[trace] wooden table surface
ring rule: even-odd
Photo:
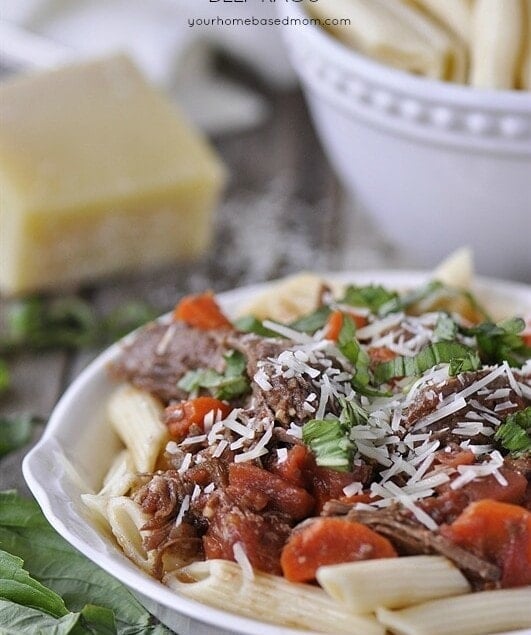
[[[223,136],[213,140],[231,173],[231,179],[224,199],[217,213],[215,240],[207,256],[195,264],[180,265],[135,277],[107,280],[80,291],[99,311],[106,312],[127,300],[143,299],[165,311],[184,293],[210,288],[218,291],[278,277],[301,270],[342,270],[396,267],[409,264],[381,238],[369,221],[357,211],[354,203],[345,199],[314,134],[302,96],[299,92],[272,93],[265,90],[264,94],[270,104],[270,116],[260,127],[247,132]],[[98,351],[70,353],[58,351],[38,354],[22,354],[10,361],[12,388],[0,398],[0,414],[31,413],[46,419],[63,391]],[[0,489],[15,488],[22,493],[30,494],[22,478],[21,461],[31,445],[0,459]],[[43,425],[36,427],[33,442],[37,441],[43,430]],[[5,310],[6,301],[0,300],[0,311]]]

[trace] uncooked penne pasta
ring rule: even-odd
[[[381,608],[377,610],[377,619],[393,633],[404,635],[484,635],[490,633],[531,627],[531,587],[471,593],[466,595],[432,601],[397,611]]]
[[[470,43],[472,16],[472,0],[409,0],[413,3],[438,19],[438,20],[466,43]]]
[[[351,23],[347,26],[335,26],[330,28],[338,38],[354,48],[382,62],[404,70],[438,79],[451,79],[457,81],[465,81],[466,60],[464,51],[460,43],[442,28],[432,22],[429,18],[398,0],[321,0],[317,3],[312,3],[308,10],[321,19],[332,18],[349,18]]]
[[[470,591],[470,586],[463,574],[447,558],[436,556],[413,556],[409,557],[377,559],[347,563],[318,568],[317,580],[332,597],[356,612],[365,613],[373,611],[379,606],[387,608],[401,608],[438,598],[464,594]]]
[[[385,629],[372,616],[358,615],[336,603],[323,590],[307,585],[291,583],[277,576],[255,572],[253,578],[247,578],[239,564],[223,560],[210,560],[191,564],[180,571],[182,579],[194,579],[198,582],[183,582],[174,574],[165,577],[164,582],[181,594],[214,607],[230,610],[255,619],[323,632],[354,635],[384,635]]]
[[[504,0],[500,2],[494,2],[490,0],[476,0],[473,11],[472,28],[470,85],[477,87],[491,89],[514,89],[517,84],[518,65],[523,52],[524,40],[524,5],[523,0]]]
[[[81,495],[82,500],[89,509],[102,517],[100,520],[108,521],[107,514],[107,507],[110,497],[123,496],[128,492],[136,480],[136,476],[134,472],[135,466],[129,450],[123,450],[116,458],[110,468],[104,480],[102,489],[96,494],[85,494]]]
[[[168,437],[167,429],[161,421],[161,417],[163,409],[159,402],[152,396],[129,385],[122,385],[111,397],[108,407],[108,416],[115,430],[131,453],[136,472],[144,473],[153,471],[159,454]]]
[[[114,497],[109,500],[107,509],[109,524],[113,534],[126,555],[136,564],[145,571],[149,573],[153,573],[155,558],[153,551],[147,552],[143,546],[141,528],[149,519],[149,516],[143,512],[142,508],[130,498],[122,496],[123,497]]]

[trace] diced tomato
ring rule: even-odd
[[[224,315],[211,292],[206,293],[186,296],[176,306],[173,313],[174,320],[182,321],[193,327],[204,330],[223,328],[233,328],[232,324],[225,315]]]
[[[336,341],[338,340],[343,324],[344,319],[342,311],[333,311],[328,318],[325,329],[324,338],[329,340]]]
[[[203,539],[203,543],[206,559],[218,559],[235,560],[234,551],[234,545],[239,542],[252,566],[258,570],[281,576],[280,559],[281,550],[290,532],[290,526],[275,514],[263,515],[241,510],[236,505],[228,509],[221,507],[210,521],[208,530]]]
[[[441,527],[441,534],[461,546],[474,552],[499,566],[502,572],[501,583],[502,587],[511,587],[531,584],[531,513],[522,507],[488,499],[484,499],[470,504],[465,510],[451,525]]]
[[[200,397],[168,406],[165,412],[165,419],[170,436],[177,441],[183,440],[189,433],[192,426],[198,427],[198,434],[205,430],[203,422],[206,415],[211,412],[217,413],[219,411],[224,419],[232,409],[230,405],[212,397]]]
[[[293,484],[279,476],[248,462],[234,463],[229,466],[229,487],[226,491],[239,503],[248,500],[248,492],[257,492],[268,497],[268,504],[271,509],[281,512],[295,520],[300,520],[309,516],[314,507],[314,499],[306,490]]]
[[[508,483],[502,484],[493,476],[477,479],[469,483],[463,487],[467,497],[470,502],[487,498],[503,502],[519,504],[524,500],[527,487],[527,480],[524,475],[514,470],[502,466],[499,471]]]
[[[374,348],[369,348],[368,352],[370,359],[373,364],[377,363],[381,363],[389,361],[395,358],[397,354],[391,350],[385,347],[378,347]]]
[[[307,582],[315,579],[317,569],[321,566],[377,558],[396,557],[397,553],[389,541],[364,525],[339,518],[330,517],[316,519],[304,527],[294,531],[282,551],[281,564],[284,576],[289,580],[295,582]]]
[[[354,482],[358,481],[365,482],[369,476],[371,469],[369,466],[361,466],[356,472],[342,472],[327,468],[316,466],[313,471],[312,478],[312,492],[316,500],[316,512],[320,514],[326,502],[344,497],[344,488]]]
[[[288,450],[287,457],[285,461],[273,463],[268,470],[297,486],[306,489],[309,484],[310,476],[309,472],[315,464],[314,458],[311,452],[306,446],[300,445],[295,445]]]
[[[475,456],[471,450],[464,450],[460,449],[452,452],[439,451],[435,453],[435,462],[444,465],[444,466],[456,468],[460,465],[471,465],[475,463]]]
[[[363,503],[367,504],[373,502],[378,499],[372,496],[368,493],[360,493],[355,495],[347,496],[343,496],[338,499],[341,502],[346,504]]]

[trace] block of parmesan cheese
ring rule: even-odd
[[[150,85],[127,57],[119,55],[8,81],[0,87],[0,290],[8,295],[66,286],[112,273],[135,270],[199,255],[208,245],[211,232],[211,217],[224,183],[225,173],[222,163],[202,136],[188,124],[173,104]]]

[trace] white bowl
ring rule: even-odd
[[[49,522],[65,539],[86,556],[128,586],[150,612],[181,635],[229,635],[235,633],[269,635],[300,635],[301,631],[259,622],[206,606],[180,596],[143,572],[130,562],[112,540],[102,534],[86,511],[80,499],[82,493],[98,490],[114,456],[120,445],[117,437],[105,417],[105,406],[116,385],[108,378],[106,370],[109,362],[117,358],[121,350],[120,344],[114,344],[87,367],[69,388],[54,409],[44,435],[37,445],[25,458],[23,468],[25,478]],[[523,315],[531,313],[531,287],[491,280],[483,280],[478,283],[477,290],[481,299],[488,305],[497,304],[508,314],[518,313]],[[404,289],[421,284],[427,280],[427,274],[415,272],[365,272],[354,274],[324,274],[326,279],[363,284],[377,282],[395,289]],[[266,285],[258,285],[225,293],[218,296],[223,309],[230,315],[264,289]]]
[[[351,50],[319,27],[306,24],[285,24],[284,34],[294,66],[301,79],[317,130],[330,161],[346,189],[355,196],[361,209],[369,213],[392,242],[409,252],[422,266],[432,266],[448,252],[467,243],[474,248],[480,273],[527,281],[531,275],[531,93],[522,91],[498,91],[482,90],[418,77],[376,62]],[[283,18],[309,18],[300,5],[290,2],[278,5]]]

